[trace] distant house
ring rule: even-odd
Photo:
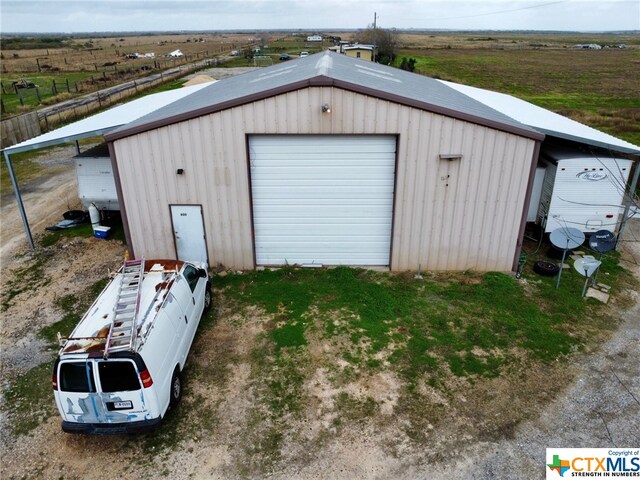
[[[574,48],[581,49],[592,49],[596,50],[603,49],[601,48],[603,47],[598,44],[579,44],[574,46],[576,47]]]
[[[311,42],[322,42],[323,38],[321,35],[310,35],[312,36],[307,36],[306,41]]]
[[[368,45],[354,44],[356,45],[346,46],[342,47],[343,53],[350,57],[355,58],[361,59],[369,61],[373,61],[375,57],[375,53],[376,47],[373,45]]]
[[[182,50],[177,49],[167,54],[167,57],[181,57],[185,55],[180,51]]]

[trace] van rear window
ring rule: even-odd
[[[74,362],[65,362],[60,364],[60,387],[61,391],[84,393],[96,392],[93,379],[93,370],[91,362],[84,362],[80,363]]]
[[[98,363],[98,369],[102,391],[106,393],[115,392],[139,390],[141,387],[135,367],[133,363],[128,361],[106,361]]]

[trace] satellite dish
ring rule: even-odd
[[[602,262],[598,260],[591,256],[584,256],[574,262],[574,266],[575,270],[583,276],[589,278],[598,268]]]
[[[599,230],[591,235],[589,241],[589,245],[591,249],[599,253],[605,253],[610,251],[614,249],[616,245],[616,240],[615,236],[611,231],[605,230]]]
[[[550,237],[551,243],[556,247],[563,250],[569,250],[578,247],[584,243],[585,239],[584,233],[578,229],[569,227],[561,227],[551,232]]]

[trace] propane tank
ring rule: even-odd
[[[96,227],[100,226],[100,213],[98,209],[93,202],[89,207],[90,221],[91,219],[92,228],[95,230]]]

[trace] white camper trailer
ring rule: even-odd
[[[547,233],[562,227],[574,227],[585,233],[589,233],[604,229],[615,231],[624,209],[624,194],[632,164],[631,160],[602,155],[590,154],[578,151],[554,147],[543,150],[536,174],[527,221],[534,221],[532,213],[537,210],[535,221]],[[541,169],[544,169],[544,180],[540,181],[542,176]]]
[[[92,203],[100,210],[118,211],[120,210],[111,160],[106,145],[101,145],[80,154],[74,158],[75,163],[78,187],[78,194],[83,206],[88,209]]]

